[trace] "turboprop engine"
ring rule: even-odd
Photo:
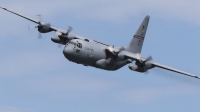
[[[69,27],[67,31],[64,33],[63,33],[60,31],[56,31],[57,36],[52,37],[51,40],[56,43],[62,44],[66,44],[69,40],[74,39],[76,38],[74,36],[69,34],[72,29],[72,27]]]
[[[135,64],[131,64],[130,66],[129,64],[129,69],[133,71],[142,72],[146,72],[153,67],[149,66],[144,66],[142,67]]]
[[[152,57],[151,56],[149,57],[143,61],[136,61],[136,63],[134,64],[129,65],[129,69],[133,71],[142,72],[146,72],[150,69],[154,67],[151,63]]]
[[[39,39],[42,38],[42,33],[47,33],[53,31],[53,29],[51,27],[50,23],[45,23],[41,21],[41,15],[37,15],[37,19],[36,23],[39,25],[35,26],[31,26],[31,24],[28,28],[30,29],[28,30],[36,28],[39,32],[38,37]]]
[[[56,43],[60,43],[61,42],[61,38],[57,36],[55,36],[51,38],[52,41]]]
[[[117,60],[115,59],[120,60],[124,60],[124,54],[123,53],[119,53],[124,50],[126,49],[123,47],[122,47],[115,49],[111,46],[110,46],[104,50],[108,51],[107,52],[113,56],[113,59]]]
[[[50,23],[46,23],[40,22],[41,23],[37,26],[35,27],[37,27],[39,32],[42,33],[47,33],[53,30],[50,29],[51,24],[50,26]]]
[[[97,61],[96,64],[97,65],[102,68],[106,67],[106,59],[101,59]]]

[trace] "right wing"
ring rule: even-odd
[[[12,13],[26,19],[33,22],[37,24],[41,24],[39,23],[41,22],[34,19],[24,16],[15,12],[11,11],[6,8],[0,7],[0,8]],[[60,32],[64,33],[66,32],[65,31],[60,29],[53,26],[50,26],[50,28],[54,31],[62,31]],[[63,31],[64,31],[64,32],[63,32]]]
[[[176,69],[175,69],[171,67],[169,67],[165,65],[152,61],[151,64],[152,62],[152,66],[153,64],[156,68],[157,67],[171,71],[185,75],[196,78],[200,79],[200,77],[186,72]]]

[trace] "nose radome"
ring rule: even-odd
[[[72,54],[72,52],[73,52],[71,48],[67,47],[65,47],[63,51],[63,54],[66,56]]]

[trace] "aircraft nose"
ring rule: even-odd
[[[65,47],[63,51],[63,54],[66,56],[70,56],[68,55],[72,54],[73,50],[68,47]]]

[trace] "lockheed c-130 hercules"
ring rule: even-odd
[[[106,70],[111,70],[109,71],[117,70],[126,65],[129,64],[129,69],[133,71],[144,73],[147,73],[148,70],[157,67],[178,73],[196,78],[200,79],[200,77],[189,73],[178,70],[156,62],[153,60],[151,56],[145,58],[140,55],[145,37],[150,17],[150,16],[147,15],[142,22],[135,34],[130,42],[127,46],[117,47],[112,46],[96,41],[89,39],[70,33],[72,29],[70,26],[67,31],[58,28],[51,25],[52,24],[42,22],[41,20],[41,16],[39,14],[37,20],[27,17],[9,10],[5,8],[1,7],[1,9],[3,9],[14,14],[33,22],[39,25],[33,27],[33,28],[37,28],[39,32],[39,38],[41,38],[41,33],[47,33],[53,31],[55,31],[57,35],[51,38],[52,41],[59,44],[65,45],[63,52],[64,56],[70,61],[87,66],[90,66]],[[135,62],[135,64],[131,64],[130,63]]]

